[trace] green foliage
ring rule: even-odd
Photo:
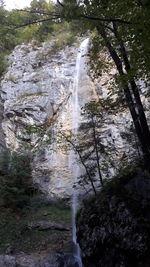
[[[24,12],[17,13],[18,19],[17,18],[16,23],[19,27],[19,25],[27,25],[23,28],[19,29],[17,34],[18,38],[18,42],[28,42],[34,39],[40,42],[42,42],[45,40],[49,40],[55,37],[58,38],[55,45],[59,47],[61,46],[64,47],[66,42],[67,45],[69,45],[74,41],[73,36],[71,36],[71,32],[75,31],[76,27],[76,23],[63,22],[60,18],[58,19],[59,15],[57,15],[57,9],[56,5],[52,2],[47,3],[45,0],[33,0],[31,3],[31,7],[29,8],[24,9]],[[22,16],[20,20],[20,18],[21,14]],[[62,36],[64,36],[64,41]],[[37,22],[40,21],[40,23]]]
[[[44,41],[47,37],[47,35],[51,33],[53,30],[53,24],[56,23],[55,20],[55,16],[51,19],[49,19],[49,16],[55,12],[55,7],[54,3],[50,2],[48,4],[45,0],[41,0],[39,1],[36,0],[32,1],[29,8],[25,8],[25,9],[19,12],[14,11],[15,13],[15,17],[17,17],[15,23],[18,27],[18,32],[17,30],[18,36],[18,42],[28,42],[34,39],[38,40],[40,42]],[[21,25],[25,25],[25,26],[20,28]],[[38,20],[39,21],[41,22],[39,24]]]
[[[19,42],[27,42],[27,43],[33,39],[36,39],[37,37],[37,33],[39,29],[39,25],[30,25],[32,26],[27,26],[22,29],[22,31],[19,31],[18,36]]]
[[[5,57],[6,55],[15,45],[16,44],[14,34],[14,30],[9,28],[9,12],[4,9],[5,8],[1,6],[0,9],[0,76],[2,75],[5,70],[6,65],[5,61]]]
[[[0,77],[5,70],[6,66],[5,61],[5,56],[18,44],[25,42],[29,42],[35,40],[40,43],[46,40],[51,40],[52,38],[56,40],[53,46],[53,50],[56,51],[59,49],[63,48],[67,45],[71,45],[75,41],[75,37],[77,33],[78,23],[76,22],[63,22],[59,17],[58,10],[57,12],[58,7],[52,2],[48,2],[48,4],[46,0],[34,0],[31,2],[31,6],[21,11],[14,10],[10,11],[6,11],[2,3],[0,9]]]
[[[93,27],[94,30],[97,26],[100,26],[106,30],[112,45],[118,51],[120,43],[119,39],[123,40],[125,47],[128,47],[128,52],[130,56],[130,60],[132,67],[131,73],[126,74],[134,77],[145,78],[146,76],[149,80],[150,58],[150,6],[142,2],[138,4],[138,1],[128,1],[113,0],[105,2],[107,3],[104,6],[103,1],[96,2],[98,1],[85,1],[84,14],[89,16],[109,19],[112,18],[112,20],[118,18],[125,22],[129,22],[129,24],[123,23],[117,23],[118,38],[114,34],[113,24],[108,22],[104,22],[96,21],[93,22],[89,20],[89,22]],[[104,47],[104,43],[101,37],[98,34],[97,38],[99,39],[99,45],[94,41],[93,45],[95,50],[99,50],[100,52],[101,47]]]
[[[52,46],[52,52],[56,52],[60,50],[61,49],[65,48],[68,45],[69,46],[73,44],[75,42],[76,38],[73,33],[67,32],[63,33],[65,32],[60,33],[59,36],[58,34],[56,38],[57,38]]]
[[[5,54],[4,53],[0,53],[0,78],[1,76],[2,75],[6,68]]]
[[[14,151],[11,155],[9,152],[6,152],[2,160],[2,162],[4,173],[0,180],[0,188],[1,202],[2,202],[4,206],[14,208],[12,209],[19,208],[19,209],[24,207],[28,205],[30,201],[30,198],[33,194],[35,190],[32,184],[31,175],[30,159],[29,155],[15,153]]]

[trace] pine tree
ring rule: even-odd
[[[106,118],[105,114],[105,110],[101,102],[91,101],[85,105],[82,109],[82,122],[79,128],[77,135],[72,134],[66,135],[65,133],[61,133],[61,135],[71,146],[71,148],[76,152],[78,164],[81,166],[81,173],[78,178],[78,184],[86,189],[90,183],[93,192],[96,194],[97,188],[103,186],[103,175],[106,177],[108,174],[108,170],[111,165],[111,158],[113,153],[115,153],[115,148],[113,144],[108,142],[106,143],[103,135],[102,134],[101,129],[104,124]]]

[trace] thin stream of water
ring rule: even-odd
[[[79,104],[79,93],[80,87],[81,69],[84,65],[84,55],[86,55],[88,48],[89,38],[87,38],[81,43],[77,57],[76,62],[76,68],[74,82],[73,102],[72,103],[72,130],[75,135],[77,134],[80,123],[81,122],[80,113],[81,108]],[[79,245],[77,244],[76,233],[76,224],[75,220],[78,203],[78,196],[75,188],[73,192],[72,203],[72,239],[75,246],[75,250],[74,255],[76,258],[78,262],[78,266],[80,267],[84,266],[82,264]],[[79,176],[79,168],[77,164],[75,164],[75,153],[72,151],[71,155],[72,167],[73,182],[75,185],[77,181],[77,177]]]

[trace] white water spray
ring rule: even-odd
[[[81,43],[77,57],[76,62],[76,66],[74,82],[74,88],[72,106],[72,128],[73,134],[77,134],[80,123],[81,122],[80,113],[81,108],[79,102],[79,95],[80,85],[81,73],[83,66],[84,68],[84,64],[85,58],[84,60],[84,55],[86,55],[88,48],[89,38],[87,38]],[[73,192],[72,203],[72,239],[75,246],[75,250],[74,255],[76,257],[78,264],[79,267],[82,267],[82,263],[80,255],[80,249],[76,239],[76,224],[75,220],[78,203],[78,196],[75,188]],[[73,183],[76,184],[77,182],[77,178],[79,174],[79,169],[78,165],[74,162],[76,161],[75,156],[75,154],[72,150],[71,157],[72,169]]]

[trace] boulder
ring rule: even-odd
[[[129,267],[133,266],[142,267],[147,267],[150,260],[149,254],[150,250],[150,181],[148,176],[141,172],[128,177],[124,180],[123,178],[110,182],[109,186],[103,189],[95,199],[87,201],[83,208],[81,208],[77,223],[77,231],[78,239],[83,255],[84,267]]]

